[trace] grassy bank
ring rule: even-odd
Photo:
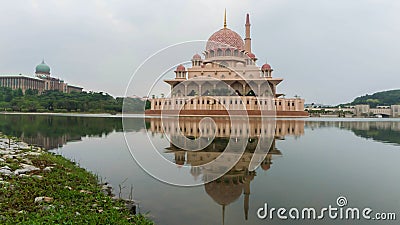
[[[91,224],[154,224],[142,215],[131,215],[126,207],[124,202],[112,199],[103,193],[98,183],[96,176],[77,166],[73,163],[63,157],[46,152],[39,149],[35,150],[31,147],[20,148],[14,147],[15,148],[3,147],[8,145],[6,137],[0,140],[3,145],[0,156],[0,166],[2,173],[0,173],[0,224]]]

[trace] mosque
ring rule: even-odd
[[[26,90],[37,90],[40,95],[43,91],[50,90],[57,90],[61,92],[67,93],[76,92],[82,92],[83,88],[77,86],[71,85],[67,83],[63,80],[59,78],[52,77],[50,71],[50,67],[42,59],[42,62],[36,66],[35,71],[35,75],[34,77],[21,74],[15,75],[0,75],[0,87],[8,87],[14,90],[21,89],[24,94]]]
[[[285,95],[277,92],[277,86],[284,79],[271,76],[274,70],[267,62],[260,67],[256,65],[257,58],[252,50],[250,32],[250,18],[248,13],[246,17],[244,41],[239,34],[227,27],[225,11],[223,28],[211,35],[207,41],[203,55],[195,54],[191,60],[192,64],[189,69],[182,65],[177,66],[174,79],[163,80],[172,87],[170,96],[150,99],[151,107],[145,111],[146,115],[159,115],[164,114],[191,116],[213,115],[218,116],[245,111],[248,116],[260,116],[264,111],[271,112],[278,117],[308,117],[308,113],[304,111],[304,100],[299,97],[285,99]]]

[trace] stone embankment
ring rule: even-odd
[[[39,147],[31,146],[23,142],[18,141],[12,138],[8,138],[0,134],[0,165],[2,165],[0,168],[0,180],[2,180],[2,184],[8,183],[3,180],[3,176],[10,176],[14,175],[20,177],[27,177],[31,176],[38,179],[42,179],[43,177],[32,172],[43,170],[45,172],[51,171],[52,167],[46,167],[41,169],[33,165],[31,160],[28,158],[31,156],[37,156],[42,154],[43,150]]]

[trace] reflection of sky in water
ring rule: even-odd
[[[377,211],[394,211],[398,213],[400,208],[400,183],[398,179],[400,148],[394,144],[392,139],[382,140],[380,133],[390,131],[390,135],[400,134],[400,122],[391,122],[379,123],[374,120],[370,122],[338,122],[334,120],[327,122],[306,120],[303,136],[283,135],[274,143],[283,156],[274,155],[269,170],[258,168],[250,184],[249,205],[249,218],[245,222],[245,195],[242,190],[238,196],[234,190],[228,200],[233,199],[225,208],[225,224],[305,224],[368,224],[394,224],[389,222],[365,221],[304,221],[262,221],[256,218],[256,210],[266,202],[272,207],[325,207],[330,204],[335,205],[337,196],[344,195],[349,201],[349,206],[370,207]],[[203,186],[187,188],[173,186],[162,183],[149,176],[135,163],[126,146],[123,133],[111,131],[106,137],[84,137],[79,142],[69,142],[56,151],[61,154],[78,162],[82,166],[98,174],[105,180],[109,181],[118,191],[118,185],[127,178],[123,192],[128,197],[130,185],[134,184],[134,196],[140,203],[141,212],[149,212],[161,224],[222,224],[222,206],[218,204],[218,187],[212,186],[211,191]],[[148,136],[142,131],[129,132],[130,137],[136,141],[137,148],[149,149],[143,140]],[[168,140],[157,133],[152,138],[162,153],[170,145]],[[179,170],[184,177],[194,178],[187,169]],[[174,154],[163,153],[170,161],[175,162]],[[0,120],[2,128],[5,122]],[[369,133],[357,131],[374,131]]]

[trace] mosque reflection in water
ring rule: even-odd
[[[249,166],[252,158],[256,156],[258,148],[261,148],[263,158],[259,161],[261,170],[257,171],[267,172],[270,169],[273,162],[274,156],[282,156],[281,152],[276,146],[276,140],[284,140],[285,136],[290,135],[298,137],[304,134],[304,128],[305,122],[301,120],[287,120],[261,121],[261,119],[252,118],[248,120],[238,119],[232,119],[214,118],[215,126],[211,127],[200,123],[200,119],[188,118],[176,120],[172,119],[162,119],[152,118],[145,121],[150,125],[149,132],[166,134],[170,140],[170,146],[164,151],[168,154],[173,154],[175,162],[179,167],[185,165],[191,167],[190,172],[195,179],[201,179],[213,173],[213,171],[201,169],[198,167],[214,160],[221,155],[228,145],[230,139],[236,141],[243,137],[247,139],[244,152],[235,166],[221,177],[204,185],[206,193],[218,204],[222,206],[222,219],[224,223],[225,207],[239,199],[242,194],[244,195],[244,216],[247,221],[249,208],[249,199],[251,192],[251,183],[256,176],[256,171],[250,171]],[[213,136],[215,132],[215,138],[206,147],[198,151],[189,151],[177,146],[187,146],[186,140],[191,139],[202,138],[207,139]],[[185,138],[180,135],[183,134]]]

